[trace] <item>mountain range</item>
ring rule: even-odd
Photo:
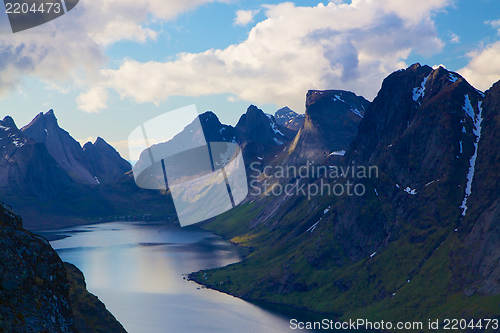
[[[448,318],[478,319],[498,318],[500,301],[499,234],[497,225],[500,203],[500,117],[500,81],[483,94],[458,74],[447,70],[416,64],[387,76],[373,102],[351,92],[339,90],[311,90],[306,93],[305,114],[300,115],[285,107],[270,116],[252,104],[235,126],[223,125],[212,111],[199,115],[200,130],[194,121],[170,141],[152,146],[151,151],[174,150],[200,140],[238,143],[242,149],[251,193],[239,206],[200,225],[252,250],[242,262],[218,269],[194,273],[189,277],[210,287],[247,299],[285,304],[334,315],[338,320],[364,318],[374,321],[423,321]],[[26,217],[30,228],[49,227],[42,222],[51,216],[50,227],[57,227],[56,216],[63,220],[73,217],[73,222],[95,220],[100,216],[137,215],[149,212],[175,220],[175,211],[169,191],[141,189],[135,184],[130,165],[102,139],[81,146],[65,131],[59,127],[53,111],[49,111],[19,130],[11,117],[5,117],[0,123],[0,196]],[[143,152],[137,164],[146,163],[148,152]]]
[[[316,311],[332,313],[340,320],[363,318],[375,321],[423,321],[448,318],[478,319],[483,318],[498,318],[500,297],[499,241],[497,227],[500,189],[499,172],[500,81],[484,93],[476,89],[457,73],[415,64],[406,69],[394,72],[385,79],[377,96],[371,103],[351,93],[309,91],[307,95],[305,121],[294,140],[287,142],[274,158],[260,162],[274,170],[279,166],[325,166],[318,173],[299,176],[257,175],[261,185],[266,182],[283,189],[288,183],[306,191],[290,193],[259,192],[238,207],[203,224],[203,228],[223,235],[235,243],[252,248],[251,254],[242,262],[224,268],[192,274],[191,278],[208,286],[243,298],[291,305]],[[327,187],[346,191],[311,195],[309,191]],[[358,173],[359,167],[374,168],[371,175]],[[332,177],[333,170],[357,170],[348,172]],[[358,195],[347,192],[349,186],[360,189]],[[342,131],[335,127],[343,123]],[[205,273],[209,280],[201,279]]]
[[[173,218],[175,214],[171,201],[165,193],[144,190],[136,186],[131,171],[131,164],[122,158],[116,150],[100,137],[96,139],[94,143],[88,142],[82,147],[70,134],[59,126],[53,110],[39,114],[27,125],[19,129],[11,117],[6,116],[0,123],[0,200],[8,204],[23,216],[25,228],[36,230],[68,226],[97,221],[106,221],[143,216],[154,212],[157,217]]]

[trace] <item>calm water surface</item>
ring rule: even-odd
[[[203,269],[216,268],[240,261],[242,257],[241,249],[208,232],[193,228],[183,228],[163,223],[139,222],[113,222],[56,231],[53,233],[69,236],[63,239],[52,241],[51,244],[63,260],[74,264],[85,273],[88,290],[99,298],[121,323],[129,333],[150,333],[177,332],[181,333],[226,332],[298,332],[290,329],[289,319],[300,317],[307,318],[307,312],[302,312],[294,309],[273,311],[216,291],[202,288],[197,284],[184,279],[186,274]]]

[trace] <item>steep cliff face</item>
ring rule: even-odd
[[[429,241],[429,233],[450,232],[458,225],[461,214],[466,208],[465,198],[472,157],[476,154],[475,147],[480,109],[481,94],[457,74],[449,72],[442,68],[435,69],[417,64],[405,70],[394,73],[385,80],[379,93],[367,111],[359,130],[359,134],[346,154],[345,165],[377,166],[380,173],[380,179],[363,180],[370,190],[366,195],[345,198],[345,208],[336,209],[335,226],[338,240],[352,260],[358,260],[380,250],[388,243],[397,239],[403,234],[412,233],[425,243]],[[365,212],[360,209],[371,204],[372,213]]]
[[[459,232],[464,244],[454,254],[454,270],[456,281],[468,296],[477,293],[481,295],[495,295],[500,293],[500,268],[499,264],[500,254],[500,223],[500,163],[500,81],[485,93],[484,101],[481,105],[482,111],[482,119],[480,137],[478,141],[477,158],[471,186],[471,193],[466,204],[468,208],[462,222]]]
[[[70,285],[69,292],[69,296],[71,307],[75,320],[75,324],[79,333],[126,333],[124,328],[106,308],[104,304],[94,295],[88,292],[86,288],[85,278],[80,270],[75,266],[68,263],[64,263]]]
[[[350,92],[338,90],[316,91],[311,90],[307,93],[306,100],[306,110],[304,123],[295,137],[287,149],[287,158],[285,163],[290,164],[299,164],[308,161],[321,161],[334,151],[345,151],[356,136],[358,132],[358,127],[369,104],[367,100]]]
[[[498,304],[500,300],[499,235],[497,223],[500,216],[499,140],[500,126],[500,83],[495,84],[484,96],[459,75],[441,68],[434,69],[417,64],[386,77],[378,95],[367,108],[356,136],[337,165],[347,170],[357,170],[334,179],[316,175],[304,180],[304,192],[292,191],[291,195],[264,195],[208,223],[205,227],[225,235],[229,238],[256,249],[247,260],[230,268],[211,271],[211,278],[204,283],[240,296],[307,307],[314,310],[334,313],[343,320],[365,317],[374,320],[426,320],[430,317],[484,318],[498,315]],[[364,185],[365,193],[358,195],[326,195],[319,192],[323,185],[344,186]],[[376,174],[357,174],[360,167],[376,167]],[[324,142],[331,141],[333,132],[324,132],[315,136]],[[211,283],[222,278],[231,282],[222,286]],[[306,121],[301,131],[309,126]]]
[[[6,206],[0,203],[0,331],[7,332],[77,332],[69,303],[68,284],[64,267],[60,259],[46,240],[22,229],[21,218]]]
[[[97,333],[126,332],[121,325],[97,298],[86,290],[86,286],[83,275],[74,265],[63,263],[57,254],[45,239],[23,229],[21,217],[16,214],[10,207],[0,202],[0,332],[34,332],[81,333],[88,332]]]

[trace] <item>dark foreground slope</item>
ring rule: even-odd
[[[68,263],[64,263],[70,285],[69,290],[69,297],[72,310],[75,320],[75,324],[79,333],[126,333],[124,328],[106,308],[104,304],[94,295],[88,292],[86,288],[85,278],[80,270],[75,266]]]
[[[334,314],[341,320],[363,318],[375,321],[423,321],[450,318],[478,319],[500,317],[500,291],[498,287],[500,277],[497,227],[498,223],[499,179],[498,146],[499,84],[495,86],[484,96],[457,74],[416,64],[403,71],[394,72],[383,83],[380,92],[367,109],[356,137],[339,163],[343,166],[377,166],[378,174],[371,177],[311,178],[301,180],[306,183],[319,185],[321,180],[332,186],[349,182],[363,185],[366,191],[363,195],[317,195],[309,198],[301,194],[281,199],[282,205],[270,212],[265,205],[271,200],[262,196],[215,219],[203,226],[254,250],[243,262],[210,272],[210,278],[204,281],[195,273],[194,278],[212,287],[241,297],[281,303]],[[265,211],[266,219],[260,218]]]
[[[46,240],[23,229],[21,218],[17,215],[6,205],[0,202],[0,332],[125,332],[121,326],[107,310],[103,304],[87,291],[82,274],[75,266],[64,264]],[[68,277],[65,273],[68,268]]]
[[[10,209],[2,204],[0,208],[0,272],[1,276],[0,299],[0,331],[7,332],[77,332],[69,303],[68,290],[68,283],[62,262],[46,240],[22,229],[21,218],[13,213]]]

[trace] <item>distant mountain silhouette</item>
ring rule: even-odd
[[[70,136],[68,132],[59,127],[58,122],[52,109],[44,114],[40,113],[27,125],[20,129],[26,136],[37,142],[44,144],[50,154],[57,162],[76,182],[92,184],[107,183],[116,179],[132,169],[130,164],[126,161],[109,145],[102,138],[98,138],[94,144],[88,143],[82,148],[78,142]]]
[[[277,110],[274,116],[278,124],[283,126],[289,129],[297,132],[303,124],[306,116],[302,114],[298,114],[286,106],[278,110]]]

